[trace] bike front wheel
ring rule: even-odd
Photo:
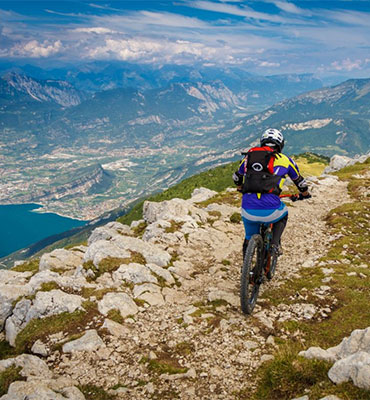
[[[253,235],[249,242],[243,262],[243,266],[241,275],[240,294],[241,308],[244,314],[251,314],[255,306],[259,292],[260,284],[262,283],[263,275],[262,261],[263,245],[263,241],[261,235]]]

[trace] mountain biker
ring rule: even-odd
[[[297,187],[300,193],[298,197],[292,198],[293,201],[311,198],[306,181],[300,174],[297,164],[289,157],[281,153],[284,146],[284,138],[281,132],[276,129],[270,128],[265,130],[260,139],[260,147],[254,147],[248,150],[240,164],[239,168],[233,175],[233,179],[239,190],[243,193],[242,202],[242,218],[245,230],[245,238],[243,244],[243,260],[250,239],[252,235],[259,233],[259,228],[261,223],[269,224],[273,223],[273,233],[271,251],[272,254],[281,255],[280,239],[286,225],[288,217],[288,210],[286,205],[280,200],[279,196],[287,174]]]

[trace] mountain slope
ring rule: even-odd
[[[367,400],[369,392],[354,385],[351,380],[337,386],[326,375],[333,362],[302,359],[297,352],[312,345],[334,346],[354,330],[366,328],[370,323],[368,310],[369,290],[368,248],[357,229],[366,230],[365,221],[359,209],[368,210],[366,195],[369,163],[353,166],[334,177],[313,178],[311,182],[313,198],[289,207],[290,219],[283,237],[284,255],[280,257],[276,275],[272,281],[264,285],[254,314],[248,319],[241,313],[239,305],[239,287],[242,235],[242,225],[230,216],[239,212],[240,196],[235,190],[228,190],[213,196],[208,190],[198,190],[188,201],[176,199],[162,203],[148,203],[144,211],[147,224],[127,226],[114,222],[97,229],[90,237],[86,246],[56,251],[43,257],[40,263],[32,261],[0,275],[6,289],[6,325],[7,339],[12,345],[2,342],[2,357],[12,357],[8,364],[37,365],[37,372],[25,368],[24,373],[35,374],[32,391],[59,391],[67,387],[82,399],[79,390],[89,399],[92,393],[99,392],[107,398],[117,396],[123,399],[235,399],[271,400],[296,398],[305,394],[311,399],[321,399],[329,394],[348,399]],[[29,351],[41,355],[34,359],[29,355],[13,360],[18,355]],[[23,292],[21,298],[11,290],[15,286]],[[55,381],[50,382],[48,367],[53,371]],[[352,181],[348,194],[346,178]],[[26,382],[23,387],[29,389],[31,382]]]
[[[227,134],[230,138],[230,143],[236,140],[246,144],[245,146],[257,139],[262,132],[269,127],[274,127],[282,130],[286,138],[286,152],[312,151],[321,154],[331,155],[335,152],[350,155],[366,153],[370,147],[370,79],[357,79],[347,81],[339,85],[309,92],[285,101],[281,102],[261,113],[239,120],[237,124],[227,126]],[[223,132],[222,137],[226,136]]]

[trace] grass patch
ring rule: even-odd
[[[370,300],[370,269],[355,268],[360,264],[367,264],[370,253],[369,244],[370,227],[369,223],[370,203],[364,199],[357,198],[356,193],[366,187],[367,183],[364,179],[361,185],[348,186],[349,192],[356,201],[342,205],[331,211],[327,217],[328,234],[341,234],[342,236],[332,242],[327,254],[319,262],[328,262],[324,267],[335,269],[330,282],[331,294],[320,298],[315,295],[315,288],[321,287],[324,275],[319,267],[300,270],[300,278],[288,281],[278,288],[266,290],[261,297],[265,300],[265,307],[282,303],[289,304],[302,302],[315,304],[319,306],[330,306],[332,311],[328,317],[320,320],[302,321],[287,321],[276,325],[283,331],[293,333],[300,332],[300,336],[305,340],[304,350],[314,345],[325,349],[339,344],[344,337],[348,337],[354,329],[364,329],[370,325],[370,315],[368,311]],[[332,394],[344,399],[369,400],[369,392],[355,387],[351,382],[340,385],[334,385],[327,376],[327,371],[333,364],[315,360],[308,360],[298,357],[298,352],[303,349],[292,336],[279,344],[280,348],[273,361],[263,365],[257,373],[256,379],[260,379],[257,390],[251,398],[250,392],[237,392],[236,398],[241,399],[264,400],[286,399],[303,396],[308,388],[310,399],[316,399]],[[368,163],[349,167],[337,173],[342,179],[351,179],[352,173],[364,173],[369,167]],[[347,276],[352,270],[363,275]]]
[[[229,260],[225,259],[224,259],[221,261],[222,265],[227,266],[231,265],[231,262]]]
[[[142,237],[145,232],[146,227],[147,229],[148,224],[144,221],[137,225],[136,227],[132,228],[133,233],[134,231],[134,236],[139,238],[143,238]]]
[[[230,222],[235,223],[240,223],[242,219],[241,216],[240,212],[237,212],[233,213],[230,217]]]
[[[112,309],[108,311],[107,317],[112,320],[120,324],[122,324],[124,321],[124,319],[121,314],[119,310],[117,309]]]
[[[43,282],[39,290],[40,291],[45,292],[50,291],[56,289],[60,289],[59,285],[54,281],[51,281],[47,282]]]
[[[330,394],[335,395],[342,399],[365,400],[369,400],[369,392],[365,390],[357,388],[350,383],[335,385],[330,381],[327,375],[328,371],[331,367],[332,363],[320,360],[309,360],[302,357],[297,357],[297,352],[302,349],[298,345],[292,346],[283,345],[272,360],[264,364],[260,369],[261,379],[257,390],[252,396],[249,389],[234,393],[236,398],[242,400],[246,399],[251,400],[273,400],[290,399],[306,395],[308,390],[310,399],[318,399]]]
[[[39,259],[33,259],[19,265],[10,269],[13,271],[20,272],[31,272],[35,273],[38,272],[39,268]]]
[[[91,280],[95,280],[99,277],[105,273],[111,273],[115,271],[123,264],[137,263],[140,264],[146,264],[146,259],[140,252],[130,251],[131,255],[129,258],[120,258],[108,257],[101,260],[98,266],[95,266],[91,260],[84,263],[82,267],[86,270],[92,270],[95,276]]]
[[[27,378],[21,376],[19,372],[23,369],[20,367],[11,366],[0,373],[0,396],[7,394],[10,384],[16,381],[25,381],[26,379]]]
[[[84,395],[86,400],[115,400],[118,396],[107,393],[103,388],[90,384],[86,385],[79,385],[78,388],[83,394]]]
[[[18,354],[14,348],[13,348],[5,339],[0,341],[0,360],[17,356]]]
[[[179,354],[183,356],[186,356],[190,354],[194,351],[194,347],[192,343],[184,341],[179,343],[175,346],[175,349],[178,354]]]
[[[60,314],[44,318],[31,320],[28,324],[17,336],[15,343],[15,349],[18,354],[29,352],[35,341],[45,339],[45,337],[62,331],[68,333],[69,335],[78,334],[86,329],[86,325],[93,320],[93,318],[100,315],[95,304],[90,302],[85,302],[83,305],[86,311],[78,310],[72,313],[65,312]]]
[[[172,233],[176,232],[180,230],[184,224],[184,222],[176,222],[173,220],[170,221],[171,225],[170,227],[166,227],[165,230],[166,233]]]
[[[163,374],[168,374],[172,375],[176,374],[185,373],[189,370],[187,369],[189,368],[183,367],[179,364],[177,360],[170,356],[166,353],[157,353],[158,359],[151,360],[147,358],[144,358],[143,362],[147,364],[148,369],[153,372],[160,375]]]

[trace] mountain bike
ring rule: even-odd
[[[267,280],[271,280],[275,274],[278,256],[278,254],[271,255],[270,251],[271,246],[273,223],[270,224],[261,224],[259,234],[253,235],[249,241],[245,256],[243,261],[243,265],[241,274],[240,297],[242,311],[246,314],[251,314],[256,304],[260,287]],[[280,197],[287,197],[294,201],[298,199],[297,195],[280,195]]]

